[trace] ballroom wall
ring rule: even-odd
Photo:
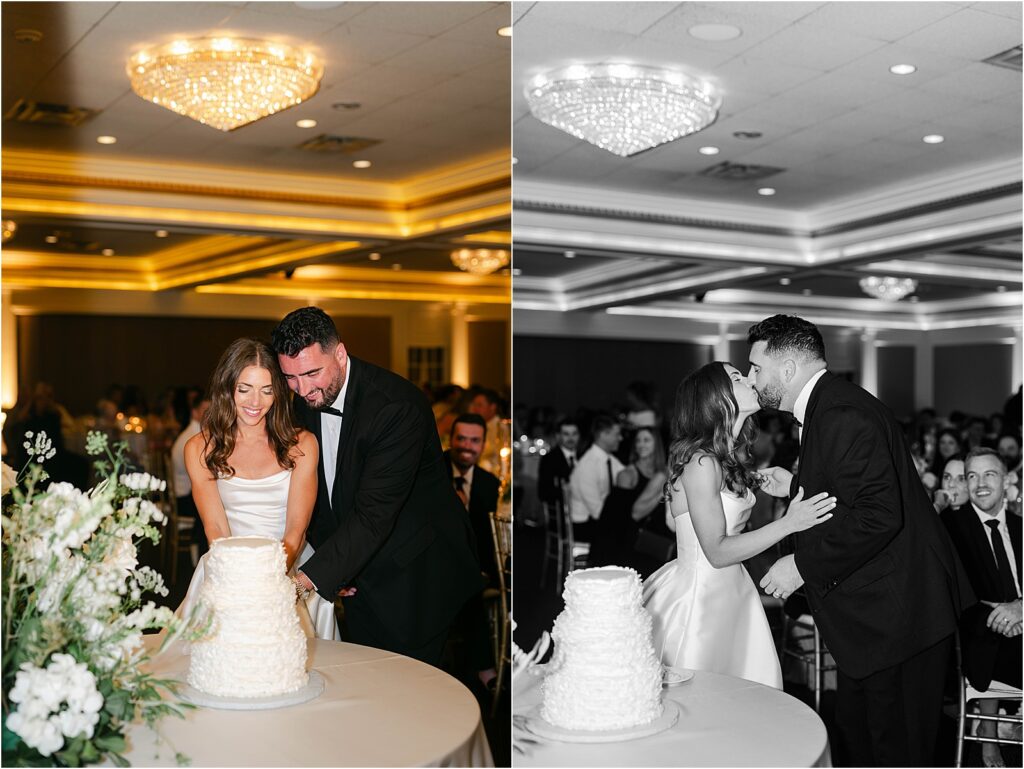
[[[934,351],[935,375],[935,408],[938,414],[946,415],[955,410],[987,417],[991,413],[1000,411],[1012,391],[1007,384],[1013,379],[1012,363],[1013,347],[1008,344],[966,344],[937,346]]]
[[[38,315],[18,317],[19,391],[27,394],[36,381],[45,381],[54,385],[57,398],[73,414],[89,413],[110,384],[138,385],[149,400],[154,399],[167,387],[197,384],[205,387],[220,355],[231,341],[245,336],[268,339],[276,321],[261,319],[90,316],[82,315]],[[387,317],[343,316],[334,319],[350,353],[381,366],[389,367],[391,352],[391,319]]]

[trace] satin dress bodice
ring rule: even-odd
[[[255,479],[237,477],[219,478],[216,483],[221,502],[226,515],[231,536],[257,536],[283,540],[286,528],[288,499],[293,471],[286,469],[272,475]],[[340,640],[333,604],[325,600],[314,592],[306,598],[304,609],[297,603],[301,623],[309,636],[331,640]],[[187,616],[198,596],[199,588],[204,580],[206,555],[204,555],[196,567],[185,598],[177,611],[183,616]],[[295,563],[292,572],[314,554],[313,547],[307,542]]]
[[[644,583],[644,605],[652,615],[655,650],[666,666],[723,673],[782,689],[782,676],[774,640],[755,586],[742,563],[715,569],[706,557],[695,532],[690,513],[675,517],[678,558],[664,565]],[[754,504],[754,494],[748,490],[742,497],[723,490],[721,497],[727,537],[742,534]]]

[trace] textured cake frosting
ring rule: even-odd
[[[214,541],[206,558],[206,575],[198,597],[212,610],[213,621],[210,633],[192,646],[188,682],[194,688],[213,695],[242,698],[273,696],[295,691],[307,683],[307,642],[296,611],[295,589],[286,574],[286,557],[280,540],[253,536],[226,538]]]
[[[651,722],[662,714],[662,667],[653,650],[651,617],[641,604],[641,581],[634,570],[621,567],[603,567],[573,571],[567,576],[563,594],[565,608],[555,621],[552,633],[556,649],[543,684],[542,718],[560,728],[588,731],[629,728]]]

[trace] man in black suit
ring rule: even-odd
[[[497,477],[477,465],[486,440],[486,423],[480,415],[470,413],[461,415],[453,422],[450,434],[450,448],[445,454],[447,471],[457,495],[466,507],[476,538],[478,558],[481,568],[492,581],[496,579],[496,564],[490,524],[490,513],[496,511],[499,491],[499,481]]]
[[[540,460],[538,470],[538,495],[543,502],[553,502],[562,498],[562,489],[569,481],[570,474],[578,459],[577,452],[580,436],[579,426],[575,420],[565,419],[559,423],[556,444]]]
[[[298,422],[315,435],[320,446],[318,495],[307,537],[316,550],[296,577],[300,585],[332,601],[341,588],[346,588],[345,617],[351,641],[390,650],[437,665],[452,622],[468,598],[480,591],[482,582],[475,555],[472,529],[448,479],[433,416],[423,392],[399,375],[348,355],[332,321],[320,308],[307,307],[291,312],[272,332],[272,343],[289,387],[301,397],[294,399]]]
[[[480,415],[469,413],[458,416],[452,425],[450,435],[450,448],[445,454],[449,477],[460,500],[465,507],[476,536],[478,561],[492,587],[498,587],[497,564],[490,524],[490,513],[497,510],[500,483],[497,477],[477,465],[485,444],[487,424]],[[495,661],[482,594],[478,594],[468,601],[457,622],[465,640],[469,665],[485,688],[491,690],[496,683]]]
[[[973,600],[966,574],[920,480],[901,428],[889,409],[863,389],[826,370],[823,339],[814,325],[798,317],[775,315],[749,329],[751,378],[762,407],[792,412],[801,427],[799,469],[792,479],[791,493],[803,486],[805,498],[824,491],[838,497],[833,519],[796,535],[796,553],[777,560],[760,583],[767,593],[785,598],[803,584],[813,617],[839,668],[836,706],[837,764],[859,766],[931,766],[942,709],[943,686],[958,616]]]
[[[990,448],[976,448],[969,453],[965,461],[969,501],[958,508],[947,509],[941,515],[968,574],[978,602],[964,613],[960,624],[963,671],[972,686],[981,691],[987,690],[993,680],[1020,688],[1022,677],[1022,625],[1021,594],[1022,526],[1021,518],[1007,511],[1006,492],[1010,484],[1006,469],[998,454]],[[997,744],[982,743],[985,766],[1003,766],[1002,757]],[[994,699],[980,701],[982,714],[994,715],[1000,702]],[[981,722],[979,729],[981,736],[994,737],[994,722]]]

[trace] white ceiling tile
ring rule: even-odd
[[[983,63],[968,65],[960,69],[929,81],[921,85],[921,91],[941,93],[948,98],[960,94],[967,94],[972,100],[987,101],[999,97],[1021,94],[1021,73]]]
[[[717,69],[714,76],[724,89],[735,87],[741,90],[757,90],[767,95],[771,95],[788,91],[797,85],[811,80],[817,77],[823,72],[824,68],[816,68],[814,61],[807,61],[804,66],[789,65],[769,60],[751,57],[736,57]]]
[[[442,37],[430,39],[388,60],[388,65],[436,75],[450,76],[465,71],[467,61],[480,62],[500,61],[507,64],[508,54],[502,51],[467,43],[454,44]]]
[[[690,45],[685,41],[652,40],[645,36],[632,38],[623,42],[613,53],[616,60],[627,60],[640,64],[673,68],[681,68],[693,75],[714,80],[714,69],[733,57],[733,53]]]
[[[677,4],[676,9],[645,32],[645,37],[690,45],[703,45],[722,51],[741,53],[815,10],[822,4],[810,2],[686,2]],[[711,43],[697,40],[688,34],[688,29],[699,24],[723,24],[735,26],[741,30],[741,36],[732,40]]]
[[[830,70],[844,65],[882,47],[884,42],[872,38],[856,36],[836,29],[829,34],[807,34],[806,27],[796,24],[781,31],[750,49],[748,55],[797,66],[812,66],[817,69]]]
[[[512,43],[511,38],[500,36],[496,33],[498,29],[511,25],[511,9],[509,3],[495,3],[489,9],[444,33],[444,39],[451,41],[459,41],[483,45],[504,52],[506,56],[511,57]]]
[[[356,27],[368,27],[390,31],[437,36],[493,8],[492,3],[451,1],[449,2],[380,2],[371,4],[367,10],[354,17],[350,23]]]
[[[299,16],[289,17],[286,33],[282,25],[282,17],[276,14],[260,12],[257,3],[256,6],[239,10],[217,26],[216,32],[239,37],[251,37],[272,39],[293,45],[310,44],[315,49],[319,38],[330,28],[336,25],[334,21],[325,24],[323,20],[313,17]]]
[[[981,12],[993,14],[1020,21],[1024,10],[1024,5],[1020,2],[1001,2],[989,0],[982,2],[976,2],[971,5],[973,9]]]
[[[895,41],[953,13],[966,4],[962,3],[928,2],[902,2],[898,0],[886,0],[870,2],[829,2],[801,19],[799,23],[822,28],[831,31],[839,29],[851,34],[887,41]]]
[[[919,48],[911,48],[900,42],[884,45],[870,54],[836,69],[834,73],[848,78],[871,83],[875,82],[910,89],[918,88],[924,83],[948,73],[956,71],[972,62],[965,59],[938,52],[927,51]],[[917,67],[917,71],[910,75],[898,76],[889,72],[889,67],[896,64],[911,64]]]
[[[979,61],[1021,43],[1020,25],[1008,24],[1005,18],[973,9],[964,9],[942,19],[917,32],[902,38],[901,42],[909,47],[941,52],[946,54]]]
[[[640,34],[671,12],[676,4],[663,2],[559,2],[545,2],[544,16],[548,22],[559,23],[570,23],[588,29]]]

